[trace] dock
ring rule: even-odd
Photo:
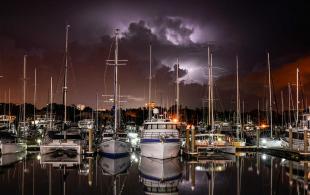
[[[295,161],[309,161],[310,159],[310,152],[306,152],[302,151],[292,150],[285,148],[271,148],[252,146],[241,146],[237,147],[231,146],[223,146],[221,147],[217,146],[215,147],[211,146],[205,147],[196,147],[195,150],[187,150],[185,147],[182,153],[186,156],[195,157],[202,157],[207,156],[211,153],[218,152],[227,153],[231,154],[238,155],[241,153],[246,153],[257,152],[264,153],[270,155]]]

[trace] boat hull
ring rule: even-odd
[[[121,140],[112,139],[112,140],[102,142],[99,147],[99,150],[100,154],[106,157],[113,158],[117,158],[127,156],[129,155],[130,149],[129,143],[127,143]]]
[[[10,154],[17,153],[25,151],[27,147],[26,144],[22,143],[0,143],[0,154],[4,155],[5,154]]]
[[[158,141],[149,142],[145,140],[141,140],[140,147],[142,156],[147,157],[159,159],[165,159],[177,157],[179,153],[180,147],[179,139],[177,139],[172,142],[168,142]]]
[[[42,155],[51,153],[55,152],[59,150],[69,151],[76,152],[76,154],[81,154],[82,152],[82,148],[80,142],[78,141],[66,140],[68,141],[64,142],[61,140],[53,140],[52,142],[45,144],[40,145],[40,154]]]

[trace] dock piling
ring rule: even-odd
[[[191,152],[194,153],[195,153],[195,127],[193,124],[191,127]]]

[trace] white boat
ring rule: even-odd
[[[121,133],[116,133],[116,134],[112,132],[105,132],[102,134],[101,143],[99,146],[99,151],[103,156],[113,158],[118,158],[126,156],[128,156],[130,151],[130,146],[127,140],[127,134]]]
[[[0,155],[10,154],[22,152],[26,150],[27,146],[26,144],[21,142],[17,142],[17,137],[13,134],[5,130],[1,130],[0,133]]]
[[[164,119],[156,118],[157,113],[158,115],[158,110],[154,109],[155,118],[152,119],[144,123],[144,128],[141,134],[141,139],[140,143],[141,155],[147,157],[155,158],[160,159],[164,159],[176,157],[178,156],[180,148],[180,141],[179,130],[177,129],[178,123],[173,121],[169,119]]]
[[[95,123],[93,119],[85,119],[78,121],[78,127],[81,129],[87,129],[85,130],[89,129],[93,129],[94,127],[94,123]]]
[[[113,100],[114,106],[114,126],[112,130],[111,128],[111,133],[107,134],[103,134],[102,137],[101,142],[99,146],[99,152],[103,155],[112,158],[119,158],[124,156],[129,155],[130,150],[130,146],[128,142],[126,142],[126,140],[127,134],[123,134],[118,132],[119,128],[120,130],[119,123],[119,118],[120,120],[119,113],[119,94],[118,73],[118,67],[120,63],[124,63],[128,60],[119,60],[118,57],[118,41],[119,31],[117,28],[115,31],[115,59],[113,60],[107,60],[107,64],[109,65],[113,65],[114,67],[114,96]]]
[[[291,129],[292,133],[292,149],[295,150],[304,150],[304,136],[305,130],[307,133],[307,151],[309,151],[310,149],[310,131],[309,133],[310,125],[310,113],[306,113],[302,115],[302,121],[301,125],[302,127],[295,128],[297,127],[295,127]],[[288,148],[289,148],[289,133],[290,129],[286,129],[285,133],[285,137],[281,139],[281,143],[283,147]]]
[[[41,145],[40,146],[40,154],[43,155],[59,151],[66,151],[71,152],[76,154],[80,154],[82,153],[81,140],[82,140],[79,131],[70,129],[72,130],[66,130],[66,139],[64,139],[64,135],[62,131],[58,131],[48,130]]]
[[[63,122],[59,124],[61,126],[60,131],[58,127],[57,129],[57,125],[53,119],[53,107],[52,109],[53,103],[53,81],[51,76],[50,85],[51,83],[50,90],[50,117],[50,121],[49,127],[46,132],[44,138],[40,147],[40,154],[43,155],[50,153],[61,151],[62,152],[67,152],[71,154],[82,154],[82,140],[80,132],[80,129],[76,128],[70,128],[70,121],[67,120],[67,88],[68,90],[67,82],[68,60],[68,40],[70,24],[66,26],[66,31],[65,62],[65,68],[64,81],[63,93],[64,117]]]
[[[181,179],[182,175],[182,167],[179,158],[173,158],[164,160],[142,157],[139,166],[139,170],[140,180],[144,186],[144,190],[145,194],[178,194],[178,185]]]
[[[279,139],[267,137],[262,137],[264,138],[260,138],[259,141],[259,146],[265,148],[281,148],[282,146],[282,141]]]

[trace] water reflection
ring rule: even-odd
[[[125,157],[116,158],[100,157],[100,166],[102,169],[102,174],[111,178],[112,182],[113,195],[120,194],[122,194],[122,190],[125,186],[125,183],[128,175],[128,171],[127,171],[130,166],[130,157],[128,156],[123,156]]]
[[[144,187],[144,192],[147,194],[151,193],[152,194],[178,194],[178,185],[180,180],[182,176],[182,167],[179,158],[175,158],[163,160],[149,158],[145,157],[141,157],[141,161],[139,165],[140,181]]]
[[[137,153],[133,153],[129,156],[117,159],[112,159],[104,157],[96,157],[74,156],[67,154],[53,154],[41,156],[37,154],[29,154],[21,153],[8,156],[0,156],[1,160],[0,173],[0,188],[1,194],[31,194],[35,195],[48,194],[50,195],[61,194],[158,194],[162,193],[169,194],[272,194],[310,194],[309,189],[309,182],[310,178],[309,167],[309,162],[305,161],[297,162],[283,159],[263,154],[249,154],[237,156],[215,153],[203,158],[188,159],[176,158],[165,160],[160,160],[142,157]]]

